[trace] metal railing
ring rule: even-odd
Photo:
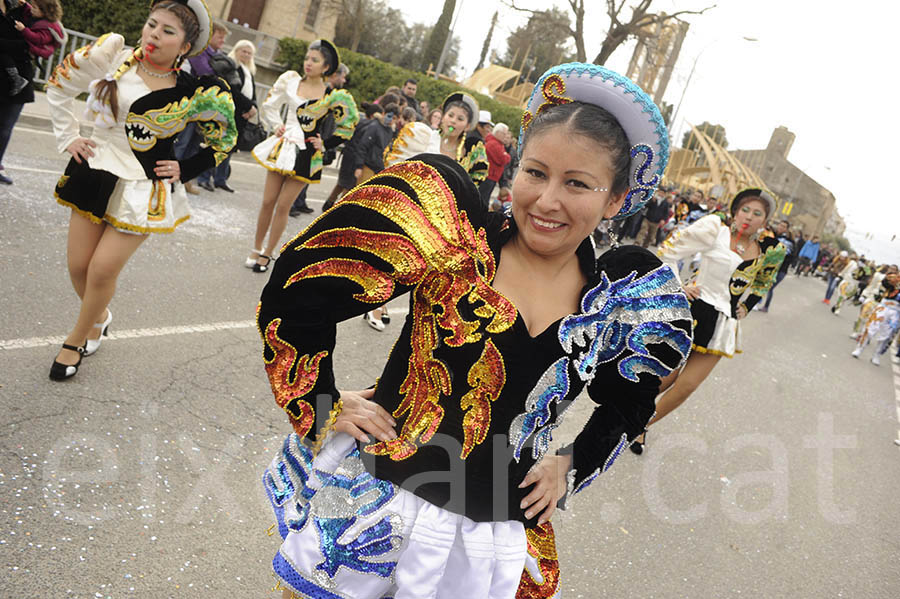
[[[54,70],[68,54],[80,48],[97,39],[97,37],[69,29],[65,29],[68,38],[64,44],[48,59],[40,59],[38,62],[38,68],[33,81],[45,84],[52,74]]]

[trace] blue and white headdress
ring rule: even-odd
[[[538,81],[527,105],[527,109],[523,116],[519,142],[520,147],[526,131],[535,117],[543,111],[553,106],[573,102],[579,102],[600,106],[612,114],[621,125],[632,147],[629,180],[629,189],[623,206],[614,218],[618,220],[626,218],[640,210],[653,195],[662,178],[669,156],[668,132],[659,110],[650,97],[630,80],[602,66],[582,63],[568,63],[551,68]]]

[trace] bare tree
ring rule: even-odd
[[[669,14],[648,12],[653,0],[639,0],[636,6],[631,7],[632,13],[630,21],[624,22],[619,18],[628,0],[606,0],[608,14],[610,21],[606,36],[599,52],[592,63],[603,65],[615,50],[630,37],[643,37],[651,25],[664,23],[686,14],[702,14],[716,6],[713,5],[698,11],[684,10]],[[570,26],[569,31],[575,42],[576,48],[576,57],[579,62],[586,62],[586,53],[584,39],[584,0],[566,0],[574,15],[574,27]],[[524,9],[515,5],[515,0],[505,0],[505,4],[515,10],[535,15],[544,14],[547,10]]]
[[[622,0],[618,3],[614,0],[607,0],[607,13],[610,18],[610,26],[606,37],[597,56],[593,59],[594,64],[604,64],[615,50],[630,37],[643,36],[651,25],[663,24],[685,14],[692,14],[699,15],[715,7],[715,4],[699,11],[677,11],[671,14],[661,14],[647,13],[653,0],[640,0],[637,6],[632,7],[632,15],[630,21],[623,22],[618,18],[627,0]]]
[[[586,53],[584,41],[584,0],[566,0],[574,14],[575,18],[574,28],[570,25],[567,32],[573,37],[576,47],[576,60],[579,62],[586,62]],[[551,9],[546,9],[538,10],[521,8],[515,5],[515,0],[505,0],[505,4],[516,11],[530,13],[532,18],[541,17],[549,18]]]
[[[347,39],[342,41],[345,46],[352,51],[357,51],[370,16],[373,11],[373,0],[329,0],[323,4],[322,9],[333,15],[337,15],[339,19],[347,21],[350,25]]]

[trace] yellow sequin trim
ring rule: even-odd
[[[354,248],[377,257],[391,266],[390,271],[379,271],[362,260],[335,258],[308,265],[287,279],[286,286],[310,277],[338,276],[356,282],[362,289],[355,299],[372,303],[383,303],[393,296],[396,285],[415,286],[413,303],[410,370],[400,389],[403,398],[393,416],[406,418],[397,439],[368,446],[366,452],[402,460],[416,452],[416,441],[428,442],[442,421],[444,412],[439,399],[451,393],[451,378],[446,366],[432,355],[440,344],[454,347],[482,340],[481,326],[489,332],[501,332],[512,326],[518,313],[511,302],[489,286],[495,274],[495,263],[484,229],[474,230],[465,212],[459,210],[449,186],[434,168],[419,161],[400,163],[350,191],[334,209],[353,206],[381,214],[395,223],[404,233],[390,233],[349,228],[325,232],[309,239],[295,249],[346,247],[351,242]],[[474,306],[477,320],[468,321],[460,314],[460,304],[463,300]],[[483,410],[476,410],[469,421],[473,448],[480,429],[476,422]],[[407,195],[384,179],[400,177],[413,192]],[[496,385],[473,375],[480,385],[488,385],[490,393],[499,394]]]
[[[252,151],[251,155],[254,159],[259,164],[267,170],[308,184],[317,184],[322,181],[319,179],[311,179],[296,175],[293,171],[289,171],[275,168],[271,166],[256,156]]]
[[[486,342],[481,356],[469,370],[467,380],[472,389],[460,399],[460,408],[465,411],[462,424],[464,435],[464,442],[460,457],[465,460],[476,444],[482,443],[486,438],[491,423],[491,403],[498,398],[505,384],[506,378],[505,368],[503,357],[489,338]]]
[[[729,359],[733,358],[733,355],[718,350],[710,349],[705,347],[692,344],[692,350],[700,353],[719,356],[729,358]],[[735,351],[736,354],[743,353],[740,349]]]
[[[329,432],[334,429],[337,417],[339,416],[343,408],[343,402],[339,399],[335,406],[330,410],[328,419],[319,432],[315,441],[312,447],[312,452],[313,456],[317,456]]]

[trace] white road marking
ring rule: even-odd
[[[58,169],[45,169],[25,167],[7,164],[5,168],[14,171],[21,171],[48,174],[61,175],[65,169],[65,165],[63,165]]]
[[[14,126],[14,133],[22,131],[23,132],[42,134],[49,135],[54,135],[53,131],[49,130],[39,129],[18,125]]]
[[[111,334],[106,338],[111,340],[150,337],[218,331],[223,330],[251,328],[255,327],[255,322],[251,320],[245,321],[229,321],[196,325],[176,326],[125,330],[121,330]],[[0,341],[0,350],[32,348],[60,344],[65,340],[65,336],[48,336]]]
[[[202,324],[149,328],[125,330],[120,330],[110,334],[106,339],[111,340],[128,339],[212,332],[225,330],[255,328],[256,324],[252,319],[243,321],[227,321]],[[59,345],[65,340],[65,336],[49,336],[4,340],[0,340],[0,350],[6,350],[23,349]],[[397,317],[405,316],[408,312],[408,308],[393,308],[389,309],[391,315]]]

